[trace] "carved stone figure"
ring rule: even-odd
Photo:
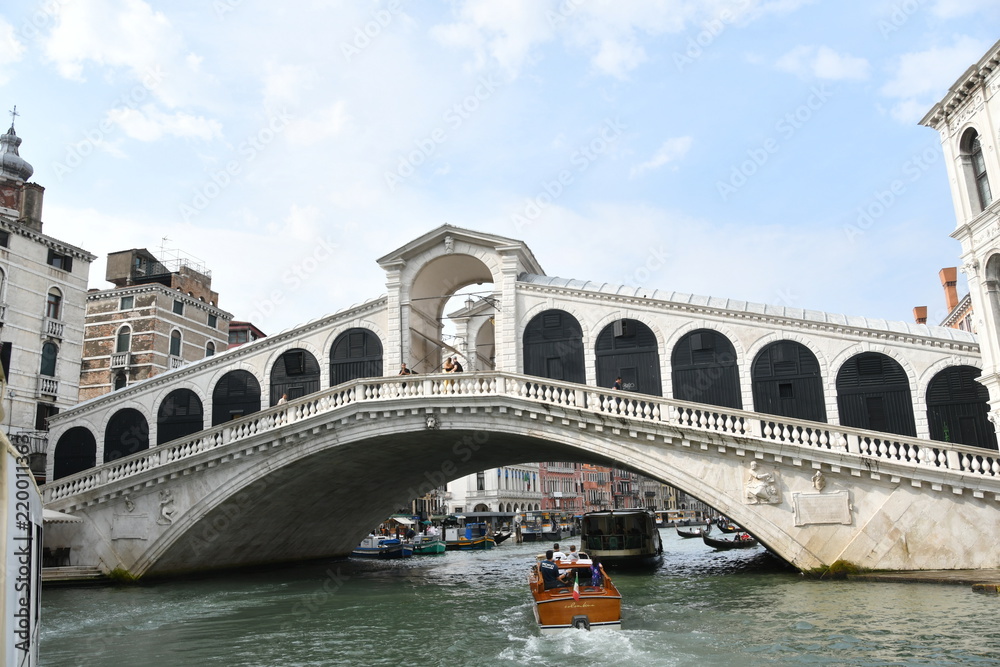
[[[445,235],[445,250],[446,254],[452,254],[454,251],[454,239],[449,235]]]
[[[173,505],[174,500],[170,489],[159,491],[160,514],[157,523],[160,525],[168,525],[172,523],[172,517],[175,512]]]
[[[781,502],[776,480],[776,473],[761,471],[758,461],[751,461],[745,489],[746,500],[751,504],[773,504]]]
[[[135,508],[135,505],[128,494],[123,494],[123,498],[126,509],[129,512],[133,512]]]
[[[826,484],[826,480],[821,470],[817,470],[812,478],[812,482],[814,487],[817,491],[821,491],[825,488]]]

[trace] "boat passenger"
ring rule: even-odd
[[[545,559],[540,562],[538,567],[542,575],[545,590],[556,588],[560,588],[566,585],[553,558],[553,550],[546,550]]]
[[[566,555],[561,551],[558,543],[554,543],[552,551],[553,551],[553,560],[558,561],[566,560]]]
[[[580,556],[576,549],[576,545],[571,545],[569,552],[564,559],[570,561],[575,561],[579,560]]]

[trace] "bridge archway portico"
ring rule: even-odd
[[[46,506],[81,516],[86,523],[54,527],[59,537],[72,542],[75,526],[91,527],[91,540],[73,543],[74,554],[108,569],[120,566],[140,576],[348,553],[366,531],[407,500],[470,472],[531,460],[576,460],[632,469],[681,488],[730,516],[786,560],[805,570],[843,559],[871,569],[997,568],[1000,558],[991,542],[1000,525],[1000,460],[983,450],[910,438],[882,441],[856,429],[838,428],[817,432],[815,423],[786,420],[765,427],[757,414],[727,409],[708,416],[700,405],[624,392],[612,392],[506,373],[483,373],[445,380],[441,378],[357,380],[198,434],[196,438],[143,452],[45,486]],[[774,492],[752,495],[748,474],[770,474]],[[954,521],[955,500],[962,502],[962,521]]]

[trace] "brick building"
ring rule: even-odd
[[[81,401],[96,397],[225,350],[229,343],[229,325],[233,315],[218,308],[218,294],[211,289],[211,273],[195,261],[176,253],[168,259],[159,259],[146,249],[134,249],[108,254],[106,279],[114,285],[112,289],[90,291],[86,298],[86,322],[79,396]]]

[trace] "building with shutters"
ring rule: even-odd
[[[81,362],[85,301],[90,264],[96,257],[89,252],[44,234],[42,216],[44,188],[28,181],[33,173],[33,167],[18,154],[22,139],[16,135],[13,124],[0,138],[0,359],[8,384],[3,398],[4,426],[11,441],[31,451],[31,467],[39,481],[44,481],[48,418],[77,403]]]

